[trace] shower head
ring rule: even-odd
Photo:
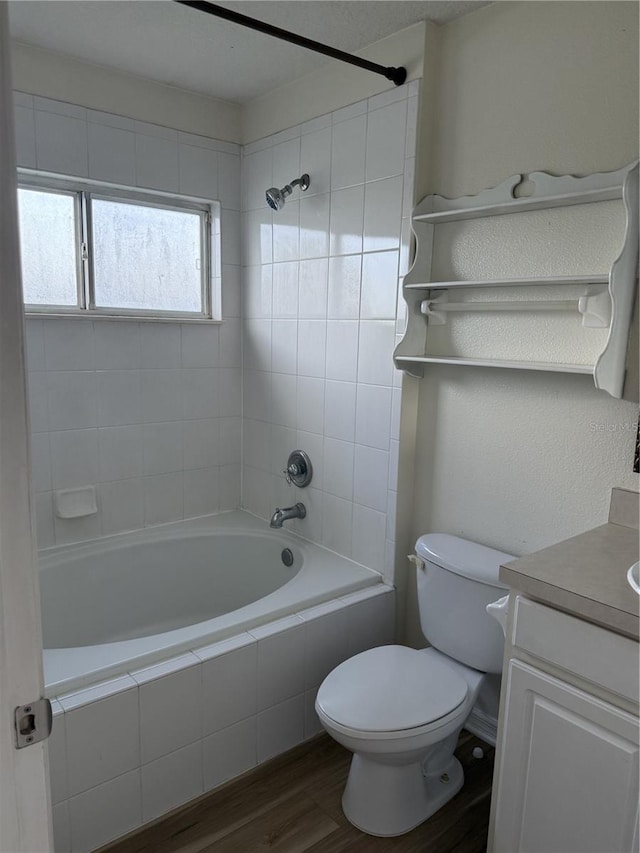
[[[286,197],[292,193],[294,186],[299,185],[302,191],[306,191],[310,185],[310,180],[309,175],[305,173],[299,178],[292,180],[291,183],[287,184],[281,189],[274,187],[268,189],[265,194],[267,203],[274,211],[278,211],[284,207]]]

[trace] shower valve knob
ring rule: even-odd
[[[309,456],[303,451],[299,450],[295,450],[290,455],[287,462],[287,467],[283,469],[287,483],[302,488],[308,485],[312,478],[313,470]]]

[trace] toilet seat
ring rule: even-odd
[[[355,737],[381,740],[406,736],[416,736],[448,724],[458,716],[466,715],[468,686],[464,678],[444,663],[421,652],[404,646],[390,645],[369,650],[353,657],[341,664],[328,675],[318,691],[316,705],[319,715],[339,731]]]

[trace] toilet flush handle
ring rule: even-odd
[[[416,566],[416,568],[420,569],[424,571],[425,569],[425,562],[414,554],[409,554],[411,555],[407,555],[407,559]]]
[[[499,624],[506,638],[507,621],[509,597],[508,595],[488,604],[486,608],[487,613],[493,617]]]

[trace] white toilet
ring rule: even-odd
[[[315,707],[324,728],[336,740],[354,753],[342,804],[347,819],[364,832],[379,836],[402,835],[426,820],[458,792],[464,781],[462,767],[453,754],[458,736],[476,705],[487,707],[487,697],[496,696],[496,679],[502,669],[503,629],[487,612],[485,607],[506,593],[498,578],[499,565],[514,558],[510,555],[446,534],[423,535],[416,544],[418,601],[422,631],[432,648],[418,650],[396,645],[377,647],[350,658],[331,672],[319,688]]]

